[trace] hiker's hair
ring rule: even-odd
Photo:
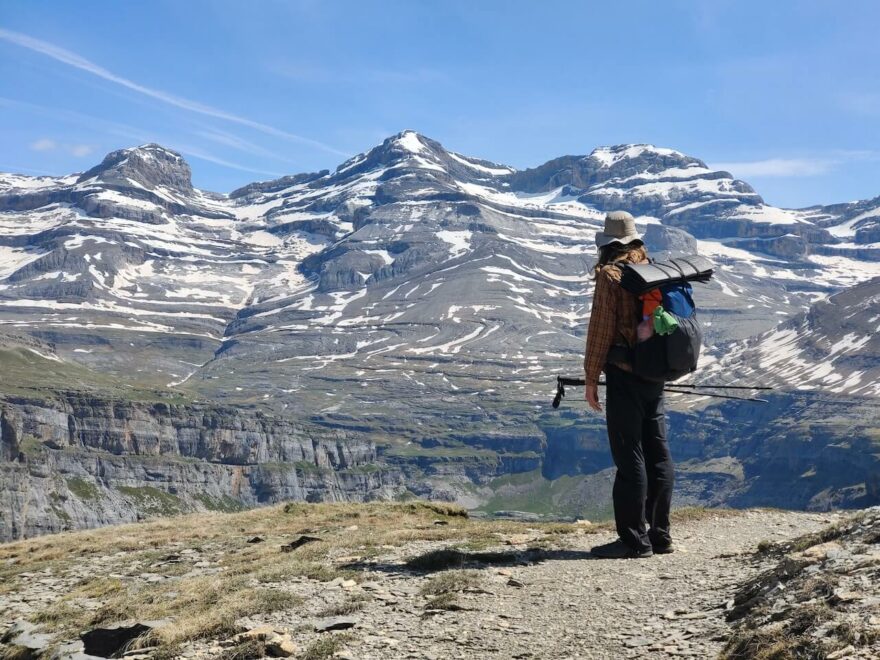
[[[595,279],[603,267],[609,264],[621,261],[626,261],[632,263],[640,263],[648,260],[647,250],[641,240],[637,240],[625,245],[618,243],[611,243],[600,248],[598,261],[593,270],[593,278]]]

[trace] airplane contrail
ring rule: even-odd
[[[55,45],[24,34],[0,28],[0,39],[46,56],[146,96],[185,110],[242,125],[267,134],[314,147],[330,153],[346,157],[351,155],[322,142],[305,137],[207,105],[142,85],[112,72],[101,66],[75,53]]]

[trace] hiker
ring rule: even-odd
[[[634,217],[624,210],[606,214],[604,230],[595,236],[600,258],[594,270],[595,288],[588,330],[584,363],[586,400],[593,410],[602,412],[598,397],[598,383],[601,371],[605,373],[606,391],[606,422],[612,456],[617,469],[613,487],[613,502],[618,540],[592,548],[592,553],[599,558],[646,558],[655,553],[672,553],[669,518],[674,478],[673,466],[667,442],[663,392],[664,383],[646,380],[633,374],[629,355],[637,340],[637,328],[642,318],[642,301],[619,285],[622,272],[617,264],[648,262],[645,245],[636,231]]]

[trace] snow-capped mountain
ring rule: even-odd
[[[759,381],[786,390],[818,390],[833,394],[875,398],[880,397],[880,277],[840,292],[813,305],[807,313],[798,316],[765,333],[746,341],[720,347],[718,360],[704,369],[703,378],[717,382],[727,374],[736,374],[740,381]]]
[[[544,414],[555,375],[580,373],[596,234],[608,209],[633,211],[654,256],[698,252],[717,262],[717,277],[696,292],[708,345],[705,377],[731,379],[733,370],[755,364],[775,373],[783,387],[835,385],[841,396],[876,397],[877,352],[865,338],[877,312],[859,315],[860,332],[829,330],[837,306],[851,294],[837,292],[880,278],[880,241],[876,240],[879,200],[790,211],[769,206],[748,184],[677,151],[646,145],[602,146],[583,156],[564,156],[526,171],[451,152],[434,140],[406,130],[329,171],[293,175],[219,194],[193,188],[188,164],[175,152],[154,144],[113,152],[89,172],[65,177],[0,176],[0,332],[41,342],[26,349],[89,373],[215,402],[257,407],[327,427],[348,429],[386,446],[385,460],[408,466],[411,489],[423,494],[461,496],[438,465],[472,456],[496,461],[492,474],[536,469],[558,422]],[[587,418],[570,426],[581,437],[599,433]]]
[[[188,379],[216,396],[235,396],[224,379],[234,360],[242,357],[241,370],[260,369],[250,385],[274,400],[291,373],[304,377],[331,363],[357,371],[402,367],[403,378],[427,378],[448,390],[457,371],[420,366],[461,362],[468,381],[485,365],[493,377],[525,375],[578,364],[587,305],[588,270],[594,258],[593,237],[607,209],[626,208],[637,214],[653,247],[699,251],[719,261],[719,281],[700,295],[712,343],[749,336],[768,329],[837,289],[880,273],[876,264],[817,253],[836,249],[846,232],[864,232],[870,211],[850,207],[790,211],[766,206],[750,186],[679,152],[641,144],[598,148],[585,157],[563,157],[524,171],[453,153],[428,138],[408,130],[330,171],[290,176],[219,195],[192,188],[189,167],[180,156],[155,144],[114,152],[84,174],[58,178],[3,175],[0,181],[1,318],[3,325],[53,341],[64,358],[127,374],[133,358],[143,379],[165,386]]]

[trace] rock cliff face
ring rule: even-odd
[[[226,407],[159,403],[149,404],[105,399],[77,393],[57,393],[51,400],[8,397],[0,402],[0,541],[50,532],[139,520],[146,516],[207,509],[230,510],[285,500],[323,501],[388,499],[403,491],[399,470],[378,464],[375,444],[342,432],[307,428],[282,419]]]

